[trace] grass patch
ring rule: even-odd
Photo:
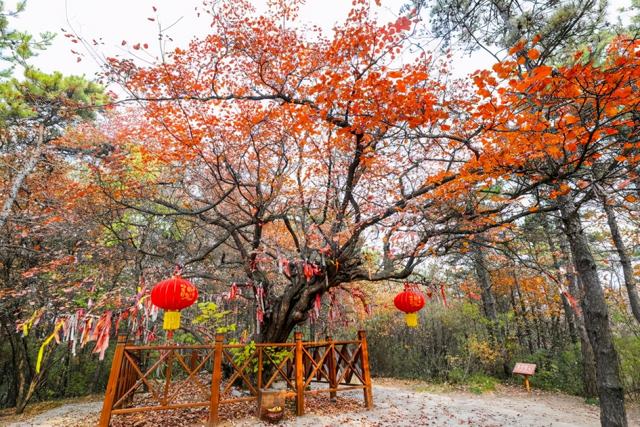
[[[599,405],[599,399],[595,397],[588,397],[583,401],[587,404],[592,405]]]
[[[471,392],[476,394],[480,394],[491,391],[495,391],[496,386],[499,382],[497,379],[483,374],[472,374],[468,379],[467,384]]]

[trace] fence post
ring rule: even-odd
[[[300,416],[304,415],[304,372],[303,355],[302,332],[295,332],[294,336],[295,338],[295,373],[296,395],[296,415]]]
[[[215,426],[218,422],[218,413],[220,397],[220,386],[222,378],[222,369],[223,345],[224,335],[218,333],[215,338],[215,344],[211,387],[210,400],[210,411],[208,423],[208,426]]]
[[[109,378],[105,393],[99,424],[100,427],[108,427],[110,422],[112,408],[114,401],[117,386],[123,359],[126,342],[126,336],[120,334],[117,339],[117,343],[112,362],[112,364]]]
[[[328,343],[327,351],[331,352],[328,357],[329,385],[331,389],[337,389],[337,377],[336,364],[335,349],[335,345],[331,336],[327,336],[326,339]],[[330,392],[330,397],[331,401],[335,401],[337,393],[335,390]]]
[[[174,355],[175,351],[173,348],[168,350],[169,354],[167,358],[167,365],[165,373],[165,382],[163,391],[162,404],[163,406],[168,404],[168,399],[170,390],[170,386],[172,377],[172,368],[174,361]]]
[[[257,347],[258,357],[258,372],[257,385],[258,391],[260,394],[262,390],[263,372],[263,347]]]
[[[137,375],[134,366],[128,361],[124,360],[125,365],[126,369],[126,376],[125,387],[122,393],[125,393],[134,386],[137,380]],[[129,405],[133,401],[135,390],[130,394],[126,400],[126,404]],[[133,345],[133,341],[131,339],[127,340],[127,344]],[[132,357],[137,361],[138,361],[138,358]],[[138,364],[139,367],[139,361]]]
[[[358,332],[358,337],[360,342],[361,348],[361,363],[363,375],[364,383],[364,393],[365,407],[370,410],[373,406],[372,385],[371,380],[367,342],[366,337],[366,333],[363,329]]]

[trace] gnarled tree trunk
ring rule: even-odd
[[[584,296],[582,304],[586,329],[595,355],[597,383],[601,409],[601,425],[606,426],[627,426],[623,387],[620,380],[618,355],[614,346],[612,334],[609,323],[608,309],[598,275],[597,268],[586,237],[583,231],[578,209],[572,199],[565,195],[559,198],[561,214],[565,233],[570,246],[572,256],[576,271],[584,290]]]
[[[633,267],[624,242],[621,235],[613,207],[609,204],[606,196],[602,193],[600,198],[607,217],[607,221],[620,263],[623,271],[623,275],[631,309],[636,321],[640,322],[640,298],[637,290],[634,276]]]

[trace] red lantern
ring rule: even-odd
[[[165,310],[163,325],[163,329],[168,330],[168,335],[171,339],[174,330],[180,328],[180,310],[190,306],[197,300],[198,294],[197,288],[190,282],[180,277],[180,275],[176,275],[168,279],[160,282],[155,285],[151,292],[151,300],[154,305]]]
[[[398,294],[394,299],[394,304],[397,309],[406,313],[406,322],[408,327],[416,327],[418,324],[418,319],[417,312],[424,307],[425,301],[422,294],[412,289],[411,285],[405,283],[404,291]]]

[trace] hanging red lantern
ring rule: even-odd
[[[197,288],[193,284],[187,280],[182,278],[177,274],[170,278],[157,283],[151,291],[151,300],[153,304],[160,308],[165,310],[163,322],[163,329],[167,330],[169,338],[173,336],[173,331],[180,327],[181,310],[190,306],[197,300],[198,294]]]
[[[425,306],[425,299],[421,293],[414,290],[411,285],[405,283],[404,291],[398,294],[394,299],[394,304],[397,309],[406,313],[405,319],[408,327],[417,327],[418,323],[418,317],[417,312]]]

